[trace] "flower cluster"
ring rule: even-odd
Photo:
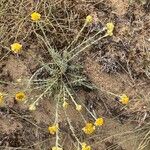
[[[95,131],[96,127],[97,126],[101,126],[105,123],[104,122],[103,118],[97,118],[94,124],[92,123],[86,123],[85,127],[82,128],[82,130],[83,130],[85,134],[91,134]]]
[[[94,124],[96,125],[94,126],[102,126],[104,123],[104,119],[102,118],[97,118]]]
[[[69,104],[68,103],[65,99],[63,103],[63,108],[66,109],[67,109]]]
[[[26,98],[26,96],[24,92],[17,92],[15,96],[15,100],[19,102],[21,102],[25,100]]]
[[[86,24],[89,24],[93,22],[93,17],[90,15],[89,14],[86,18],[86,21],[85,19]]]
[[[82,106],[78,104],[76,104],[76,110],[80,112],[82,110]]]
[[[120,97],[119,101],[123,104],[125,105],[129,103],[129,97],[127,95],[123,94],[120,96]]]
[[[13,43],[11,46],[11,51],[15,53],[17,53],[21,52],[22,48],[22,45],[19,43]]]
[[[35,21],[39,21],[41,18],[41,14],[37,13],[38,12],[33,12],[31,15],[31,20]]]
[[[111,22],[106,24],[106,28],[107,30],[106,35],[111,36],[113,36],[114,26],[115,25]]]
[[[13,43],[10,47],[12,48],[10,48],[12,52],[16,53],[20,53],[22,49],[22,45],[20,43],[16,42],[17,43]],[[37,12],[33,12],[31,15],[31,19],[32,21],[36,21],[36,22],[40,20],[41,18],[41,14]]]
[[[104,119],[102,118],[98,118],[96,119],[94,124],[92,123],[87,123],[84,125],[86,126],[81,129],[83,130],[85,134],[92,134],[95,130],[97,125],[98,126],[102,126],[104,123]]]
[[[36,109],[35,103],[33,103],[29,105],[29,110],[31,111],[35,111]]]
[[[82,146],[82,150],[91,150],[91,146],[87,145],[86,143],[82,143],[81,146]]]
[[[0,93],[0,106],[2,106],[4,101],[4,97],[2,93]]]
[[[95,130],[95,126],[91,123],[86,123],[85,127],[81,129],[86,133],[84,134],[92,134]]]
[[[58,124],[54,124],[54,125],[48,127],[48,129],[49,133],[53,135],[57,132],[59,128]]]

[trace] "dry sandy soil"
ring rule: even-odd
[[[103,116],[105,121],[104,125],[100,128],[95,133],[90,136],[86,136],[81,130],[83,123],[79,113],[70,105],[67,112],[75,129],[75,133],[80,140],[85,141],[91,146],[93,150],[150,150],[150,82],[150,4],[149,0],[144,5],[140,1],[116,0],[56,0],[52,2],[47,0],[43,1],[37,0],[13,0],[11,1],[3,0],[0,3],[0,92],[6,93],[5,100],[5,104],[0,109],[0,150],[50,150],[55,143],[55,135],[49,135],[47,128],[52,123],[55,117],[55,103],[52,97],[45,96],[40,101],[36,111],[30,112],[26,104],[22,103],[18,103],[14,100],[14,96],[17,91],[24,90],[28,80],[40,66],[40,62],[49,62],[49,58],[47,54],[46,49],[36,37],[34,33],[36,31],[40,33],[39,29],[32,24],[30,18],[30,13],[36,10],[41,13],[47,33],[46,33],[53,47],[61,52],[65,49],[74,38],[81,28],[85,17],[90,14],[94,17],[94,22],[84,30],[77,44],[81,43],[82,40],[91,36],[107,24],[106,23],[112,21],[115,25],[115,31],[112,37],[105,38],[91,46],[77,59],[84,67],[83,72],[92,84],[96,85],[97,90],[91,90],[81,87],[75,89],[76,96],[90,111],[94,111],[99,116]],[[59,121],[61,134],[60,141],[64,150],[76,150],[75,145],[76,141],[69,127],[63,110],[59,110]],[[12,53],[9,49],[11,44],[17,40],[23,44],[23,49],[21,53],[17,55]],[[128,106],[124,106],[118,102],[116,97],[109,93],[114,93],[118,95],[124,93],[128,95],[130,99]],[[28,88],[27,93],[28,100],[31,101],[38,95],[39,90],[31,92]],[[82,115],[88,120],[92,120],[91,116],[83,109]],[[19,78],[22,82],[17,82]],[[53,14],[48,10],[52,10]]]

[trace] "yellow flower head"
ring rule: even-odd
[[[81,129],[86,133],[84,134],[92,134],[95,130],[95,126],[91,123],[86,123],[85,127]]]
[[[18,43],[13,43],[11,46],[11,51],[15,53],[19,53],[22,49],[22,45]]]
[[[91,146],[89,146],[85,143],[82,143],[81,146],[82,146],[82,150],[91,150]]]
[[[15,99],[16,101],[20,102],[25,100],[26,96],[24,92],[18,92],[17,94],[16,92]]]
[[[35,111],[36,109],[35,103],[33,103],[29,105],[29,110],[31,111]]]
[[[66,109],[67,109],[69,104],[65,101],[63,103],[63,108]]]
[[[120,100],[119,100],[122,104],[126,104],[125,105],[129,103],[129,97],[126,95],[124,94],[120,96]]]
[[[0,106],[2,106],[4,101],[4,97],[2,93],[0,93]]]
[[[93,17],[90,15],[89,14],[86,18],[86,21],[84,21],[88,24],[92,23],[93,21]]]
[[[48,132],[49,130],[50,134],[54,134],[53,135],[57,132],[59,127],[58,128],[58,124],[54,124],[54,125],[48,127]]]
[[[20,78],[19,77],[16,81],[17,83],[21,83],[22,79]]]
[[[51,150],[63,150],[63,149],[57,146],[55,146],[51,148],[53,149]]]
[[[41,14],[37,13],[38,12],[34,12],[31,14],[31,18],[33,21],[37,21],[41,19]]]
[[[82,106],[78,104],[76,106],[76,110],[79,111],[83,110],[82,109]]]
[[[102,118],[97,118],[95,122],[95,126],[102,126],[104,123],[104,119]]]
[[[114,25],[112,22],[106,24],[107,33],[105,33],[109,36],[112,36],[113,35]]]

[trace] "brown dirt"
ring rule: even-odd
[[[129,2],[125,0],[120,0],[122,1],[118,0],[112,0],[110,1],[114,11],[114,13],[118,15],[118,16],[123,15],[125,14],[129,5]]]
[[[55,27],[47,26],[52,29],[50,39],[53,44],[58,50],[62,51],[73,38],[75,33],[80,29],[84,17],[88,14],[94,15],[95,21],[88,29],[92,29],[91,34],[99,30],[99,26],[104,26],[109,21],[113,21],[116,27],[113,37],[105,39],[89,48],[89,52],[83,56],[84,62],[84,69],[90,81],[98,87],[98,91],[87,91],[80,88],[77,92],[77,100],[85,104],[92,111],[94,110],[98,116],[103,116],[105,120],[104,126],[98,130],[91,137],[85,136],[80,130],[84,126],[84,122],[81,118],[80,114],[76,111],[73,105],[67,110],[76,134],[82,141],[85,140],[92,146],[93,150],[136,150],[141,140],[141,134],[134,129],[140,129],[149,123],[150,105],[150,78],[149,71],[150,57],[149,48],[150,44],[149,37],[149,19],[150,15],[148,11],[149,4],[143,6],[138,2],[129,5],[128,0],[103,0],[85,1],[87,0],[71,1],[67,0],[60,3],[56,4],[56,11],[54,10],[56,16],[62,25],[64,32],[59,28],[55,19],[53,21]],[[21,42],[25,44],[24,53],[17,55],[10,53],[3,59],[1,59],[7,52],[7,46],[14,41],[12,37],[18,28],[17,19],[13,29],[14,17],[13,21],[9,18],[12,22],[8,27],[5,20],[6,27],[5,31],[10,35],[3,34],[3,41],[0,43],[0,80],[7,83],[0,83],[0,90],[6,94],[6,102],[5,106],[0,108],[0,150],[19,150],[23,149],[34,150],[48,150],[55,144],[55,136],[49,134],[47,130],[48,125],[53,123],[55,116],[55,101],[46,97],[40,101],[38,108],[35,112],[29,112],[27,108],[26,104],[19,104],[14,101],[14,95],[18,90],[23,89],[26,85],[26,81],[37,69],[41,61],[48,61],[50,59],[45,51],[45,47],[40,45],[41,41],[37,42],[32,30],[28,23],[24,22],[22,26],[23,31],[18,30],[18,39],[23,39]],[[64,150],[75,150],[75,140],[68,126],[64,111],[59,110],[60,129],[62,132],[60,139]],[[104,69],[103,58],[107,56],[121,65],[117,71],[108,72]],[[123,93],[129,94],[130,102],[128,106],[124,108],[109,92],[119,95]],[[70,22],[69,27],[64,26],[67,12],[72,13],[73,16],[70,16]],[[83,114],[86,120],[92,120],[90,115],[83,109]],[[31,9],[31,4],[34,9],[35,1],[28,1],[26,5]],[[37,91],[28,96],[36,97]],[[149,150],[149,146],[140,150]],[[22,79],[23,83],[18,82],[17,79]],[[21,37],[28,36],[24,39]]]

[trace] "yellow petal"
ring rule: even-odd
[[[98,126],[102,126],[104,123],[104,119],[102,118],[97,118],[95,122],[95,125]]]
[[[11,46],[11,51],[15,53],[19,53],[22,49],[22,45],[18,43],[13,43]]]
[[[82,150],[91,150],[91,146],[87,145],[86,143],[82,143],[81,146],[82,146]]]
[[[66,109],[67,109],[69,104],[65,101],[63,103],[63,108]]]
[[[114,35],[113,34],[114,28],[114,24],[111,22],[106,24],[107,33],[106,34],[110,36]]]
[[[54,124],[54,125],[48,127],[49,133],[51,134],[55,134],[58,130],[59,126],[58,128],[58,124]]]
[[[129,97],[127,95],[123,94],[120,96],[120,100],[119,100],[122,104],[126,104],[125,105],[129,103]]]
[[[31,111],[35,111],[36,109],[36,107],[34,103],[29,105],[29,110]]]
[[[38,12],[33,12],[31,15],[31,20],[36,21],[40,20],[41,18],[41,14],[37,13]]]
[[[0,94],[0,106],[3,106],[4,102],[4,96],[1,92]]]
[[[79,111],[83,110],[82,109],[82,106],[78,104],[76,106],[76,110]]]
[[[84,134],[92,134],[95,130],[95,126],[91,123],[86,123],[85,127],[81,129],[86,133]]]
[[[89,14],[86,18],[86,23],[92,23],[93,21],[93,17],[90,15]]]
[[[24,92],[18,92],[17,94],[16,92],[15,99],[16,101],[21,102],[19,101],[24,101],[26,98],[26,96]]]

